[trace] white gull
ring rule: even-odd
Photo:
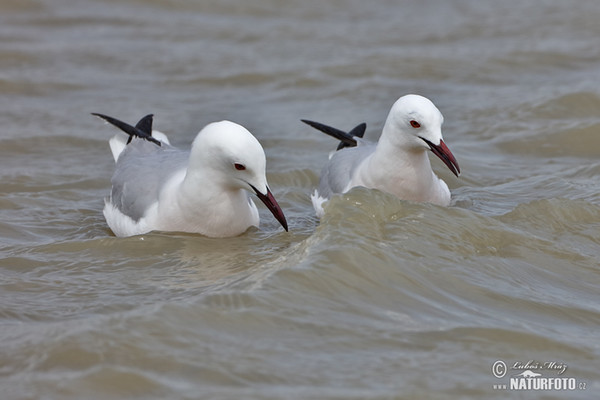
[[[130,236],[155,231],[172,231],[198,233],[211,237],[227,237],[239,235],[250,227],[259,225],[259,214],[256,206],[249,196],[249,192],[254,193],[267,207],[287,232],[287,223],[283,213],[268,187],[265,171],[266,159],[262,146],[250,132],[238,124],[228,121],[215,122],[208,125],[198,133],[189,151],[180,150],[170,145],[166,136],[158,131],[152,131],[152,115],[146,116],[134,127],[106,115],[93,114],[118,127],[130,136],[128,141],[121,133],[110,139],[110,146],[117,166],[111,181],[112,192],[105,200],[104,215],[109,226],[116,236]]]
[[[434,173],[426,152],[430,150],[443,161],[456,177],[460,174],[460,168],[455,158],[443,140],[441,129],[443,118],[442,114],[430,100],[418,95],[405,95],[397,100],[391,108],[378,142],[374,143],[361,139],[366,127],[365,123],[358,126],[348,133],[312,121],[302,120],[306,123],[342,141],[337,151],[331,154],[328,162],[322,171],[318,188],[311,197],[314,208],[319,218],[324,214],[323,203],[336,193],[344,193],[357,186],[375,189],[390,193],[401,199],[419,202],[428,202],[439,205],[446,206],[450,205],[451,195],[447,184]]]

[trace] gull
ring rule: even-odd
[[[422,96],[411,94],[399,98],[392,107],[389,113],[378,142],[374,143],[361,139],[367,126],[361,124],[348,133],[313,121],[301,120],[309,125],[341,141],[337,151],[333,152],[321,173],[319,186],[310,197],[317,216],[322,217],[324,213],[323,204],[336,193],[344,193],[357,186],[380,190],[394,195],[400,199],[418,202],[427,202],[443,206],[450,205],[451,195],[447,184],[434,173],[426,152],[430,150],[441,159],[454,175],[459,176],[460,168],[455,158],[443,140],[441,129],[443,118],[442,114],[430,100]]]
[[[165,134],[152,130],[153,115],[147,115],[138,122],[135,127],[105,115],[94,113],[92,114],[119,128],[130,136],[127,140],[121,133],[109,140],[110,147],[116,163],[116,169],[111,180],[112,186],[111,194],[105,200],[104,215],[108,225],[115,235],[121,237],[143,234],[152,231],[171,231],[197,233],[211,237],[227,237],[236,236],[244,232],[250,227],[259,225],[258,209],[249,195],[253,193],[263,202],[287,232],[288,226],[282,210],[269,189],[265,173],[266,161],[264,150],[256,138],[245,127],[229,121],[214,122],[203,128],[197,135],[188,151],[181,150],[171,146]]]

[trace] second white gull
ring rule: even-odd
[[[443,121],[443,116],[436,106],[428,99],[422,96],[411,94],[399,98],[392,107],[389,113],[378,142],[374,143],[361,139],[367,125],[359,125],[349,133],[312,121],[302,121],[332,136],[341,141],[337,151],[331,154],[329,160],[321,173],[319,185],[311,197],[314,208],[319,217],[324,215],[323,203],[337,193],[344,193],[357,186],[380,190],[392,194],[401,199],[419,202],[427,202],[448,207],[452,198],[447,184],[433,172],[427,153],[428,149],[441,159],[454,175],[459,176],[460,168],[454,156],[443,140],[441,128]]]

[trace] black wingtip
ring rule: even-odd
[[[364,123],[357,126],[347,133],[341,130],[313,121],[301,119],[302,122],[328,135],[340,140],[340,144],[338,145],[337,150],[347,147],[354,147],[358,144],[355,138],[356,137],[362,138],[366,129],[366,124]]]
[[[348,134],[354,137],[364,138],[363,137],[367,127],[367,124],[365,123],[361,123],[348,132]]]
[[[98,117],[122,130],[124,132],[130,136],[127,142],[128,145],[134,136],[151,142],[157,144],[155,145],[161,146],[161,142],[151,136],[152,119],[153,115],[150,114],[141,119],[135,127],[132,126],[115,118],[105,115],[97,113],[90,113],[93,115]],[[148,129],[150,133],[147,133]]]
[[[363,137],[366,130],[366,123],[361,123],[355,127],[350,131],[349,131],[347,135],[353,138],[358,137],[358,138],[362,138]],[[357,146],[343,141],[341,141],[336,150],[337,151],[347,147],[352,147]],[[355,142],[357,141],[354,138]]]
[[[138,121],[138,122],[135,127],[136,128],[140,130],[146,134],[152,137],[153,114],[148,114]]]

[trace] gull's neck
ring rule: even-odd
[[[433,171],[426,150],[419,148],[408,148],[400,143],[394,143],[389,139],[390,135],[385,128],[374,151],[363,163],[357,172],[358,181],[360,185],[385,191],[405,200],[430,202],[447,206],[451,198],[446,184],[437,177]]]
[[[172,225],[183,231],[198,232],[211,236],[232,236],[243,233],[251,225],[258,226],[259,220],[256,207],[249,197],[247,191],[227,185],[217,174],[209,174],[210,170],[203,170],[203,172],[193,171],[188,171],[173,183],[176,189],[165,193],[164,202],[161,198],[161,211],[165,225]]]

